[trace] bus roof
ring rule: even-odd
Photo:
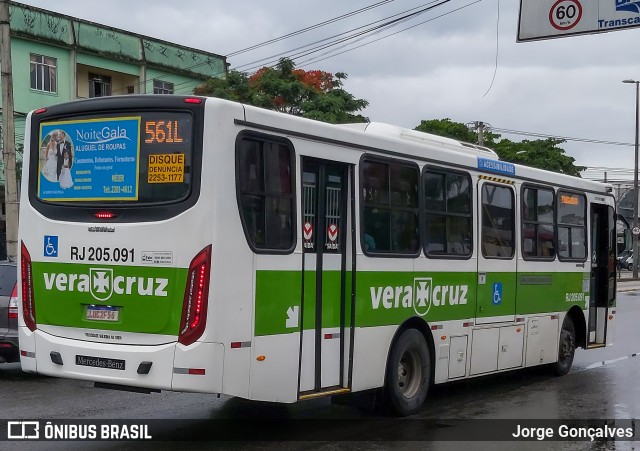
[[[479,168],[479,159],[502,161],[494,151],[488,148],[451,139],[383,123],[331,124],[299,117],[251,106],[245,105],[245,118],[249,126],[261,127],[288,135],[296,135],[310,139],[316,139],[366,151],[391,154],[393,157],[415,159],[433,164],[449,165],[471,171],[483,172],[492,175],[496,174]],[[612,185],[564,174],[513,163],[503,162],[513,168],[514,174],[505,176],[534,183],[556,185],[579,191],[587,191],[608,194],[613,191]],[[219,99],[208,99],[208,102],[226,102]]]
[[[467,153],[475,153],[483,157],[498,158],[498,154],[489,148],[473,144],[459,141],[449,138],[414,130],[379,122],[371,122],[367,123],[347,124],[338,124],[338,125],[355,129],[381,136],[410,141],[422,144],[435,146],[447,150],[457,151]]]

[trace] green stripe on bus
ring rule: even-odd
[[[462,319],[548,313],[568,310],[571,306],[576,305],[583,309],[588,308],[588,273],[486,273],[482,284],[476,272],[461,273],[451,272],[358,272],[356,279],[355,324],[358,328],[399,324],[411,317],[419,316],[429,323]],[[263,270],[256,273],[255,336],[291,333],[299,331],[299,324],[286,321],[297,307],[302,313],[304,330],[314,329],[316,322],[316,272],[306,271],[304,277],[304,302],[301,306],[302,274],[298,271],[275,271]],[[340,326],[340,296],[341,276],[339,271],[324,271],[323,276],[323,298],[322,327],[327,328]],[[345,313],[345,325],[350,326],[350,290],[351,272],[346,273]]]
[[[98,264],[73,264],[42,262],[33,262],[32,266],[37,324],[116,331],[174,335],[178,335],[188,270],[184,268],[167,268],[156,266],[114,266]],[[117,322],[87,320],[86,310],[91,305],[116,307],[119,311],[119,318]]]

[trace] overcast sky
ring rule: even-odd
[[[347,73],[346,90],[371,102],[364,114],[372,120],[413,128],[422,120],[449,118],[457,122],[483,121],[496,128],[568,137],[627,143],[634,143],[635,86],[621,83],[623,79],[640,79],[640,29],[516,44],[519,1],[513,0],[452,0],[403,24],[339,50],[335,47],[296,60],[299,67]],[[112,0],[105,2],[78,0],[23,0],[27,4],[215,53],[225,55],[376,3],[381,0],[320,1],[265,0],[172,0]],[[295,48],[428,4],[428,0],[395,0],[344,20],[228,59],[232,68],[250,69],[260,60],[282,52],[290,55]],[[632,178],[634,147],[570,142],[562,146],[581,165],[594,168],[628,168],[622,176],[609,170],[609,178]],[[313,61],[411,27],[405,31],[322,61]],[[602,177],[604,169],[585,172],[588,178]],[[515,141],[537,138],[501,133]],[[462,7],[440,18],[435,17]]]

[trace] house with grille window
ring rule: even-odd
[[[31,110],[78,99],[105,96],[135,94],[191,94],[194,88],[208,78],[225,76],[228,68],[225,56],[219,55],[127,31],[15,2],[10,2],[10,21],[16,145],[18,163],[21,159],[26,115]],[[0,192],[3,203],[0,218],[0,248],[4,243],[4,188]],[[4,185],[4,175],[1,171],[0,184]]]

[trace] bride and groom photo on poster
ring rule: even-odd
[[[71,169],[73,162],[73,146],[63,130],[54,130],[48,134],[43,141],[42,146],[45,162],[42,170],[42,174],[49,182],[59,182],[61,188],[66,189],[71,188],[73,184],[71,173]]]

